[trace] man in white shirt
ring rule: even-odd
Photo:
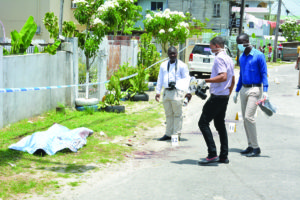
[[[163,99],[163,103],[165,111],[166,119],[166,131],[163,137],[157,140],[162,141],[171,140],[171,135],[178,135],[179,139],[181,135],[182,123],[183,118],[182,115],[182,107],[185,95],[190,101],[191,97],[191,94],[186,94],[185,90],[187,90],[186,85],[182,83],[190,80],[189,71],[186,64],[176,58],[178,53],[176,47],[170,47],[168,50],[168,55],[170,59],[166,61],[161,64],[157,82],[156,93],[155,100],[159,103],[161,90],[164,86]]]

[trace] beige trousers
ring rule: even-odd
[[[260,99],[262,92],[262,88],[260,87],[254,87],[248,88],[242,87],[240,94],[241,104],[242,114],[244,121],[244,125],[247,138],[248,142],[248,146],[254,148],[258,148],[257,134],[255,118],[254,116],[256,112],[257,108],[256,102]]]
[[[172,135],[176,135],[180,136],[181,135],[182,123],[183,119],[182,114],[182,107],[185,93],[183,91],[175,89],[176,90],[166,90],[165,88],[163,95],[163,103],[165,111],[166,119],[166,130],[165,135],[172,137],[170,136]]]

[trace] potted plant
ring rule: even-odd
[[[137,75],[130,79],[131,86],[129,89],[130,100],[133,101],[149,101],[149,96],[144,92],[148,90],[148,86],[147,82],[149,78],[149,75],[148,70],[146,70],[142,64],[139,64],[137,70]]]
[[[104,97],[99,103],[97,108],[105,111],[108,112],[115,112],[119,113],[121,112],[125,112],[125,106],[120,105],[120,99],[125,97],[127,94],[123,92],[121,92],[120,81],[119,77],[115,76],[112,76],[109,83],[106,86],[106,88],[108,92]]]

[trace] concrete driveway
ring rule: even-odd
[[[229,134],[229,164],[212,164],[208,166],[199,166],[196,161],[207,156],[206,145],[197,125],[204,101],[194,95],[192,101],[185,109],[183,140],[178,147],[171,147],[171,142],[163,142],[169,147],[165,150],[144,157],[144,159],[134,160],[131,165],[140,165],[131,170],[126,170],[113,173],[105,179],[91,184],[82,192],[78,193],[75,188],[74,193],[59,199],[80,199],[93,200],[98,199],[113,200],[122,199],[135,200],[174,199],[229,200],[296,200],[300,199],[300,146],[300,96],[297,96],[297,85],[298,71],[294,70],[294,64],[273,67],[269,69],[269,98],[278,108],[278,113],[272,117],[268,117],[259,110],[257,116],[258,141],[262,152],[260,157],[250,158],[241,156],[239,152],[248,146],[242,120],[235,121],[236,113],[241,112],[240,103],[234,104],[231,97],[229,104],[225,123],[237,123],[236,132]],[[215,141],[219,150],[219,140],[214,128]]]

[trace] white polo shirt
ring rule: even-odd
[[[189,75],[189,71],[187,65],[181,61],[177,59],[177,66],[176,75],[175,72],[175,63],[171,64],[168,72],[168,64],[169,60],[164,62],[161,64],[157,82],[156,91],[157,94],[160,94],[161,92],[162,87],[166,88],[170,87],[168,85],[169,82],[176,82],[176,85],[175,84],[176,89],[187,91],[189,84],[190,77]]]

